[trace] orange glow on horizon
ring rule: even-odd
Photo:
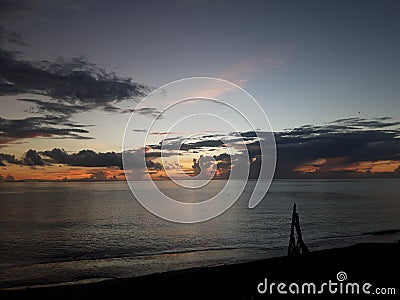
[[[92,180],[96,181],[101,180],[125,180],[124,171],[119,169],[111,168],[87,167],[72,167],[63,165],[41,166],[32,167],[26,166],[9,165],[0,169],[0,174],[5,180],[8,176],[12,176],[16,180],[27,180],[50,181],[87,180]]]
[[[392,160],[369,161],[352,163],[349,164],[345,162],[346,158],[344,157],[337,157],[339,158],[323,159],[319,159],[300,166],[294,169],[295,172],[306,173],[324,172],[347,171],[352,171],[358,173],[367,173],[367,172],[376,174],[379,173],[392,173],[400,168],[400,161]]]
[[[356,172],[362,173],[369,172],[374,173],[378,173],[389,172],[387,173],[395,172],[397,168],[400,168],[400,161],[388,160],[383,160],[381,161],[370,161],[355,163],[349,166],[342,168],[341,170],[355,171]]]
[[[115,167],[78,167],[63,165],[38,166],[32,167],[20,165],[13,165],[11,164],[0,168],[0,181],[13,180],[64,181],[95,181],[118,180],[125,180],[125,172]],[[326,159],[321,158],[311,162],[301,165],[294,169],[295,172],[306,174],[314,173],[323,175],[332,172],[348,171],[361,174],[372,173],[370,174],[393,173],[400,171],[400,160],[391,160],[371,161],[351,163],[346,163],[346,158],[342,157]],[[168,165],[168,174],[164,168],[160,169],[147,169],[152,180],[165,180],[169,179],[169,175],[173,174],[176,178],[196,175],[193,169],[193,159],[188,156],[179,161],[181,168],[177,168],[177,162]],[[214,178],[225,178],[229,177],[229,169],[216,169]],[[161,162],[161,158],[155,158],[154,162]]]

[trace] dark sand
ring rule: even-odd
[[[339,282],[336,278],[338,271],[345,271],[348,278],[342,283],[359,283],[361,287],[366,282],[373,284],[369,291],[374,292],[376,287],[383,288],[396,288],[396,295],[386,295],[387,300],[397,298],[400,293],[400,243],[369,243],[355,245],[350,247],[318,251],[296,257],[281,257],[223,266],[199,268],[155,274],[135,278],[115,279],[94,283],[65,286],[32,288],[17,290],[0,290],[0,299],[124,299],[236,299],[272,298],[272,296],[289,297],[293,295],[279,295],[275,288],[273,295],[267,294],[259,295],[257,291],[257,285],[267,277],[269,283],[274,282],[278,283],[283,282],[288,284],[295,282],[300,285],[305,282],[312,282],[317,284],[318,290],[321,283],[330,281]],[[332,296],[325,287],[324,298],[340,298],[347,295],[338,295],[339,291]],[[376,298],[376,294],[362,297]]]

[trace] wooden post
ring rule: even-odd
[[[309,250],[305,244],[303,240],[300,225],[298,212],[297,214],[296,209],[296,204],[294,203],[292,215],[292,219],[290,237],[289,245],[288,250],[288,256],[294,256],[299,255],[302,253],[309,253]],[[294,235],[294,229],[296,229],[297,240],[296,244],[296,239]]]

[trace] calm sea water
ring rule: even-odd
[[[178,224],[166,221],[152,215],[137,202],[125,182],[81,183],[0,183],[0,287],[54,283],[97,278],[111,278],[133,276],[182,268],[223,264],[286,254],[288,242],[293,202],[297,203],[304,240],[311,250],[343,246],[365,241],[397,241],[400,237],[400,179],[385,180],[275,180],[266,197],[255,209],[247,209],[247,200],[253,181],[234,206],[217,218],[200,224]],[[206,191],[185,197],[205,198],[221,189],[225,181],[212,181]],[[159,183],[168,194],[174,194],[174,186],[170,181]]]

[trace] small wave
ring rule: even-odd
[[[388,230],[372,231],[363,233],[362,235],[375,235],[373,236],[388,235],[393,234],[400,233],[400,229],[386,229]]]
[[[118,255],[112,254],[105,254],[99,255],[93,254],[89,254],[66,257],[53,257],[53,259],[46,261],[42,261],[34,262],[31,264],[12,264],[2,265],[3,267],[7,266],[8,268],[17,267],[25,267],[35,265],[45,265],[52,264],[69,263],[87,261],[103,260],[124,259],[131,259],[152,258],[156,258],[162,256],[182,255],[185,254],[197,253],[223,251],[241,250],[252,249],[252,247],[238,246],[233,247],[216,247],[198,248],[194,248],[170,250],[154,252],[119,253]]]
[[[28,285],[18,286],[12,287],[0,288],[0,290],[6,291],[7,290],[23,290],[28,288],[30,289],[39,288],[52,287],[67,286],[74,285],[87,284],[94,283],[111,280],[112,279],[116,279],[111,277],[110,278],[106,277],[107,278],[93,278],[83,279],[72,281],[63,282],[57,283],[42,284],[32,285]]]
[[[323,236],[316,238],[319,240],[337,239],[346,238],[350,238],[366,236],[373,236],[390,235],[400,233],[400,229],[387,229],[383,230],[375,231],[370,231],[359,233],[352,234],[346,235],[335,235]]]

